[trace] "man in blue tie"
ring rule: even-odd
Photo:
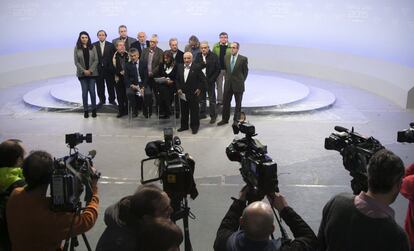
[[[247,57],[243,56],[238,53],[240,46],[238,42],[233,42],[231,45],[231,54],[226,56],[225,61],[226,71],[223,98],[222,120],[216,124],[220,126],[228,123],[230,116],[230,111],[231,101],[234,94],[236,105],[233,120],[235,124],[239,121],[241,112],[241,105],[244,89],[245,91],[245,81],[248,75],[248,61]]]
[[[149,47],[150,45],[150,44],[149,40],[146,40],[146,33],[141,31],[142,32],[138,32],[137,37],[137,41],[131,44],[131,48],[136,48],[138,51],[140,55],[144,55],[143,54],[144,49]]]

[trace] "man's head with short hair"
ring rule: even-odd
[[[231,45],[231,54],[233,55],[237,55],[240,47],[240,44],[237,42],[232,42]]]
[[[17,139],[8,139],[0,144],[0,168],[3,167],[21,167],[25,154],[25,150],[23,146],[21,141]]]
[[[273,233],[275,227],[273,223],[274,218],[272,209],[269,205],[261,201],[251,203],[248,207],[246,207],[240,219],[240,224],[241,228],[245,231],[246,237],[252,240],[265,240],[269,239],[270,234]]]
[[[158,41],[158,35],[154,34],[153,34],[150,39],[150,47],[151,49],[155,49],[157,47]]]
[[[176,38],[173,38],[169,39],[169,44],[171,51],[175,53],[178,49],[178,39]]]
[[[142,32],[138,32],[137,37],[137,41],[138,39],[139,43],[144,44],[146,43],[146,33],[141,31]]]
[[[107,34],[104,30],[100,30],[97,32],[97,36],[99,40],[100,41],[102,42],[106,40]]]
[[[375,194],[379,194],[396,193],[394,200],[398,194],[399,188],[405,171],[403,162],[399,157],[392,152],[386,149],[382,149],[375,153],[370,159],[368,166],[368,190]]]
[[[200,49],[203,55],[207,55],[207,54],[209,50],[209,45],[207,41],[203,41],[201,42],[200,43]]]
[[[50,182],[52,172],[53,168],[53,160],[52,156],[48,153],[44,151],[34,151],[24,160],[22,168],[23,168],[23,174],[25,178],[27,185],[28,190],[36,188],[40,186],[49,184]]]
[[[127,38],[128,34],[127,36],[127,29],[126,25],[120,25],[118,28],[118,32],[121,38],[123,39]]]
[[[187,65],[191,64],[192,60],[193,57],[191,52],[185,52],[183,56],[184,64]]]
[[[220,44],[224,45],[225,44],[228,42],[228,34],[226,32],[222,32],[219,34]]]
[[[131,48],[129,51],[129,58],[130,58],[133,63],[134,61],[134,63],[138,61],[140,56],[139,53],[138,49],[134,48]]]

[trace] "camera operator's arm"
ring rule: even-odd
[[[242,215],[243,211],[246,207],[246,197],[247,189],[243,188],[240,193],[239,199],[232,198],[233,202],[225,216],[222,221],[218,230],[214,245],[214,251],[226,251],[226,244],[229,237],[235,232],[239,229],[240,219]]]
[[[413,162],[406,170],[405,176],[403,179],[403,181],[401,187],[400,192],[403,196],[409,200],[414,200],[414,164]]]
[[[281,250],[316,250],[318,243],[316,236],[313,231],[305,221],[290,207],[289,207],[287,202],[283,195],[276,193],[273,195],[269,196],[269,200],[272,202],[272,206],[277,209],[281,217],[289,227],[295,238],[295,239],[282,245]]]
[[[87,204],[84,210],[78,215],[67,214],[71,216],[66,218],[71,220],[66,222],[66,224],[61,226],[65,226],[66,228],[64,232],[65,235],[63,239],[67,239],[68,235],[75,236],[86,232],[91,229],[94,225],[96,221],[98,216],[99,198],[97,192],[98,188],[97,187],[98,178],[94,178],[91,182],[92,192],[93,193],[91,201]]]

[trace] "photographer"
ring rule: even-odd
[[[23,188],[16,188],[11,195],[7,205],[6,212],[11,243],[12,245],[12,250],[56,250],[61,248],[62,241],[85,232],[92,228],[98,216],[98,206],[99,200],[97,194],[97,179],[92,180],[92,184],[93,195],[90,202],[80,214],[76,214],[72,212],[55,212],[50,209],[51,203],[51,199],[46,196],[47,189],[50,182],[54,164],[52,156],[48,153],[43,151],[35,151],[26,158],[23,163],[23,173],[27,183],[27,186]]]
[[[145,240],[142,244],[140,250],[145,251],[175,251],[180,250],[179,247],[183,240],[183,234],[181,229],[169,219],[161,217],[154,218],[152,217],[145,217],[143,222],[142,229],[140,234],[141,238]]]
[[[286,241],[284,242],[280,239],[270,240],[269,237],[274,232],[273,215],[271,207],[267,204],[260,201],[254,202],[246,207],[246,196],[248,196],[249,190],[247,186],[241,190],[239,199],[233,199],[233,203],[222,221],[220,226],[217,232],[217,236],[214,245],[214,251],[221,251],[254,250],[312,250],[316,249],[317,243],[316,237],[312,230],[294,210],[288,206],[287,202],[283,196],[278,193],[271,194],[268,197],[273,207],[277,209],[281,217],[291,229],[295,237],[294,241]]]
[[[6,211],[6,205],[9,197],[12,191],[17,187],[22,187],[27,183],[25,183],[21,166],[23,162],[25,151],[21,141],[16,139],[10,139],[5,141],[0,144],[0,250],[10,250],[10,244],[9,235],[7,230]]]
[[[142,229],[142,225],[144,216],[159,217],[169,219],[173,211],[170,205],[170,200],[167,194],[155,185],[148,184],[144,185],[141,185],[134,194],[123,198],[118,202],[108,207],[105,211],[104,221],[107,226],[100,238],[95,251],[115,251],[123,250],[121,251],[137,250],[143,240],[138,233]]]
[[[394,211],[389,205],[393,203],[398,195],[404,174],[404,166],[402,160],[392,152],[385,149],[376,152],[370,159],[368,165],[368,191],[355,196],[345,193],[337,195],[326,204],[323,210],[323,214],[318,236],[320,243],[320,250],[337,250],[367,251],[372,250],[379,251],[383,250],[404,251],[409,251],[409,246],[407,237],[402,228],[394,221]]]
[[[411,249],[412,250],[414,250],[414,195],[414,163],[413,163],[406,169],[405,174],[400,191],[400,192],[403,196],[409,200],[409,204],[406,216],[405,223],[405,230],[407,234],[410,241]]]

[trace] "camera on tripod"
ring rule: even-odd
[[[52,210],[57,211],[74,212],[80,209],[81,203],[80,197],[85,189],[84,201],[88,203],[92,198],[93,193],[91,183],[93,179],[98,179],[100,174],[92,169],[93,164],[92,160],[96,154],[95,150],[90,151],[86,156],[79,153],[75,146],[86,140],[87,144],[92,142],[92,134],[87,134],[84,136],[78,132],[73,134],[66,134],[66,143],[70,149],[69,151],[69,155],[64,157],[55,159],[54,162],[54,166],[51,177],[51,186]]]
[[[272,160],[272,158],[267,155],[267,146],[260,143],[260,141],[252,137],[256,136],[254,124],[253,125],[243,121],[233,125],[233,130],[234,134],[243,133],[246,137],[239,139],[234,139],[230,145],[226,149],[227,158],[231,161],[236,161],[241,164],[241,168],[239,169],[243,179],[249,187],[254,196],[262,197],[270,193],[279,192],[277,174],[277,163]]]
[[[400,131],[398,131],[397,136],[397,141],[399,142],[414,143],[414,122],[410,123],[410,128]]]
[[[163,190],[168,194],[172,201],[172,205],[176,204],[175,202],[180,201],[188,195],[194,200],[198,195],[193,175],[194,175],[195,161],[190,157],[188,153],[183,153],[183,148],[180,146],[181,142],[178,136],[173,136],[173,128],[164,128],[164,141],[159,140],[148,142],[145,148],[145,152],[149,158],[141,160],[141,183],[143,184],[160,180],[163,185]],[[150,179],[146,179],[144,172],[144,164],[148,161],[155,160],[158,168],[158,177]]]
[[[340,126],[335,126],[334,128],[336,132],[332,133],[329,137],[325,138],[325,149],[338,151],[343,157],[343,163],[346,170],[348,170],[352,178],[351,183],[351,187],[355,195],[359,194],[362,191],[367,191],[368,187],[367,174],[367,166],[370,159],[376,152],[384,148],[378,140],[372,137],[365,137],[355,132],[353,126],[351,130]]]

